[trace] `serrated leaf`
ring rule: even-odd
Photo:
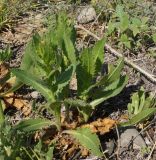
[[[40,92],[41,92],[42,95],[46,98],[48,102],[52,102],[55,101],[54,95],[52,91],[52,90],[49,89],[49,86],[48,86],[42,81],[36,77],[25,71],[18,69],[13,69],[11,70],[14,75],[15,75],[24,83],[31,86]]]
[[[83,107],[88,107],[86,106],[91,107],[89,104],[90,103],[87,103],[84,101],[80,99],[75,99],[67,98],[69,99],[66,99],[65,98],[64,103],[68,104],[72,106]]]
[[[156,113],[156,108],[150,108],[143,110],[139,113],[132,117],[129,121],[124,123],[120,123],[121,126],[129,126],[134,125],[138,123],[143,121],[148,118],[155,113]]]
[[[140,27],[142,24],[141,20],[138,18],[134,17],[133,19],[132,17],[132,24],[136,26]]]
[[[104,61],[104,49],[105,39],[101,39],[103,40],[99,40],[98,43],[97,41],[92,50],[92,57],[94,61],[93,66],[95,63],[96,67],[96,73],[101,71],[102,65]]]
[[[95,66],[93,64],[93,60],[91,56],[91,52],[90,49],[87,48],[86,50],[85,48],[81,54],[80,59],[80,63],[77,68],[77,80],[78,90],[78,94],[81,95],[81,93],[89,87],[92,83],[92,78],[94,74],[95,70]]]
[[[92,133],[90,129],[88,128],[80,128],[76,130],[70,130],[64,131],[64,133],[70,134],[80,142],[80,144],[87,148],[87,149],[91,151],[91,153],[99,157],[102,157],[103,155],[101,151],[100,152],[101,145],[100,147],[100,142],[97,135]]]
[[[63,39],[64,39],[65,47],[68,57],[68,59],[69,59],[71,64],[76,64],[77,60],[76,59],[76,55],[75,51],[76,53],[74,46],[74,45],[71,40],[69,36],[66,32],[64,32]]]
[[[39,119],[33,119],[23,120],[18,123],[20,124],[15,125],[14,128],[16,130],[18,130],[26,132],[30,132],[35,131],[41,129],[45,127],[53,124],[50,120],[46,120],[38,118]]]
[[[83,92],[87,92],[89,91],[89,87],[92,85],[94,76],[96,76],[98,72],[101,72],[101,68],[104,60],[104,47],[105,39],[101,39],[103,40],[98,41],[93,48],[90,48],[84,49],[80,55],[80,64],[77,68],[77,72],[78,88],[78,95],[83,94]]]
[[[128,29],[130,21],[129,23],[129,17],[127,13],[125,12],[124,11],[123,6],[117,5],[116,9],[116,13],[117,17],[119,17],[120,22],[119,23],[119,27],[118,28],[122,31],[120,32],[124,32],[127,28]]]
[[[63,90],[64,87],[68,85],[75,71],[76,67],[74,65],[70,65],[65,71],[58,76],[56,82],[55,86],[57,87],[56,94],[55,92],[56,95]]]
[[[112,70],[111,68],[110,73],[108,73],[108,75],[102,77],[101,80],[96,84],[99,85],[106,85],[112,83],[114,81],[115,81],[120,78],[120,75],[124,65],[124,61],[123,58],[120,58],[117,63],[117,66],[114,68],[115,67],[110,67],[114,69]]]
[[[83,116],[86,122],[90,116],[90,115],[92,111],[92,106],[88,103],[80,99],[75,99],[67,98],[69,99],[65,99],[64,102],[64,103],[69,105],[73,107],[77,107],[77,108],[79,111]]]
[[[106,100],[110,98],[115,96],[121,92],[127,83],[128,79],[128,78],[127,76],[123,76],[123,78],[122,76],[116,88],[112,90],[108,90],[100,93],[100,92],[96,94],[95,99],[89,104],[93,107],[91,108],[94,108],[101,103]]]

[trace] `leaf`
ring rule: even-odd
[[[100,85],[98,86],[103,85],[107,85],[108,83],[108,86],[111,82],[115,81],[120,78],[121,70],[122,70],[124,65],[124,61],[123,58],[119,58],[118,63],[117,61],[117,65],[114,69],[114,66],[112,71],[111,69],[109,73],[108,74],[108,75],[102,77],[100,81],[99,82],[98,81],[96,85]]]
[[[56,121],[57,129],[60,130],[61,128],[60,129],[61,125],[61,102],[53,102],[55,103],[51,103],[48,107],[48,109],[51,109],[49,111],[53,114],[56,119]]]
[[[73,106],[78,108],[79,111],[83,116],[85,120],[86,122],[90,116],[92,112],[92,106],[88,103],[85,102],[85,101],[78,99],[70,99],[72,98],[68,99],[70,98],[66,99],[65,98],[64,103],[68,104],[73,107]]]
[[[117,123],[118,122],[109,118],[100,119],[102,118],[100,118],[96,120],[88,124],[88,123],[81,126],[82,128],[86,128],[86,127],[91,129],[92,133],[99,133],[101,135],[105,134],[109,132],[110,132],[111,129],[114,128]]]
[[[45,83],[39,79],[27,72],[19,69],[13,69],[11,70],[13,74],[17,76],[22,82],[33,87],[40,92],[41,92],[42,95],[46,98],[48,102],[52,102],[55,101],[54,95],[53,93]]]
[[[95,70],[95,65],[93,65],[93,60],[91,56],[91,50],[87,48],[88,49],[84,49],[81,54],[80,57],[80,64],[78,65],[76,73],[77,73],[77,80],[78,90],[78,94],[81,95],[83,91],[84,91],[92,84],[92,80]]]
[[[50,146],[49,148],[48,146],[48,152],[46,154],[46,160],[52,160],[53,158],[53,156],[54,146]]]
[[[74,65],[70,65],[65,71],[58,76],[56,82],[55,87],[57,87],[56,94],[55,92],[56,95],[63,90],[64,87],[68,85],[75,71],[76,67]]]
[[[119,29],[122,31],[120,32],[124,32],[127,28],[128,30],[129,22],[130,24],[129,20],[129,17],[127,13],[125,12],[124,11],[123,6],[117,5],[116,9],[116,13],[117,17],[119,17],[120,22],[119,25]]]
[[[85,102],[85,101],[79,99],[75,99],[69,98],[67,99],[66,100],[65,98],[64,103],[68,104],[72,106],[81,107],[91,107],[90,104]]]
[[[3,111],[2,102],[0,98],[0,125],[3,124],[3,123],[5,119]]]
[[[142,24],[141,20],[138,18],[134,17],[133,19],[132,17],[132,24],[135,26],[140,27]]]
[[[76,64],[77,60],[76,59],[76,55],[74,45],[71,40],[69,36],[65,31],[64,33],[63,38],[64,39],[65,47],[65,48],[67,52],[68,58],[70,61],[71,62],[69,63]]]
[[[46,120],[38,118],[39,119],[33,119],[23,120],[18,123],[20,124],[15,125],[14,128],[16,130],[18,130],[26,132],[31,132],[41,129],[45,127],[53,124],[50,120]]]
[[[94,61],[93,65],[94,64],[96,64],[96,73],[100,72],[102,67],[102,65],[104,61],[104,45],[106,40],[105,39],[101,39],[103,40],[99,40],[98,43],[97,41],[92,50],[92,57]]]
[[[91,153],[99,157],[102,157],[103,155],[101,151],[100,152],[101,145],[100,147],[100,142],[97,135],[92,133],[90,129],[88,128],[80,128],[76,130],[67,130],[62,133],[65,133],[70,134],[79,141],[81,145],[82,145],[91,151]]]
[[[138,123],[143,121],[148,118],[155,113],[156,113],[156,108],[148,108],[144,110],[143,110],[139,113],[132,117],[129,121],[124,123],[120,123],[121,126],[129,126],[134,125]]]
[[[122,42],[126,47],[131,48],[130,42],[126,34],[122,34],[120,38],[120,42]]]
[[[123,76],[123,78],[122,76],[116,88],[112,90],[108,90],[100,93],[100,94],[97,95],[97,97],[94,97],[98,99],[94,99],[91,103],[90,101],[90,106],[91,104],[92,108],[94,108],[101,103],[106,100],[110,98],[115,96],[120,93],[127,83],[128,79],[128,78],[127,76]]]
[[[80,64],[77,68],[77,74],[78,90],[78,94],[80,95],[84,93],[82,92],[86,92],[87,89],[91,86],[93,82],[93,78],[97,75],[98,72],[101,72],[102,65],[104,60],[104,47],[105,39],[101,39],[103,40],[98,41],[93,48],[90,48],[84,49],[80,55],[79,60],[80,58]]]
[[[34,44],[33,45],[33,40],[31,40],[27,45],[25,51],[24,56],[23,56],[21,64],[20,69],[25,70],[27,70],[28,71],[29,69],[30,71],[33,66],[33,60],[31,54],[35,54],[33,52],[35,51]]]
[[[1,50],[0,48],[0,64],[4,62],[5,61],[9,60],[11,57],[12,53],[10,47],[8,47],[4,50]]]
[[[7,93],[9,94],[5,94],[4,98],[3,96],[3,101],[5,102],[6,108],[10,106],[12,106],[16,108],[17,110],[21,110],[23,115],[26,116],[27,116],[31,113],[32,107],[27,100],[26,100],[19,98],[14,97],[14,93]]]
[[[130,27],[131,31],[132,30],[134,38],[139,32],[140,34],[140,31],[138,27],[133,24],[131,24]]]
[[[155,32],[152,36],[154,42],[156,43],[156,34]]]

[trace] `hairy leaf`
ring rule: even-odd
[[[129,126],[134,125],[140,122],[145,120],[146,119],[147,119],[152,115],[155,113],[156,113],[156,108],[148,108],[144,110],[143,110],[131,118],[128,122],[122,123],[119,124],[122,126]]]
[[[45,83],[39,79],[27,72],[19,69],[13,69],[11,70],[13,74],[17,76],[22,82],[33,87],[40,92],[41,92],[42,95],[46,98],[48,102],[52,102],[55,101],[54,95],[53,93]]]
[[[18,123],[20,124],[15,125],[14,128],[16,130],[18,130],[26,132],[30,132],[38,130],[43,128],[44,127],[54,124],[49,120],[39,119],[39,118],[37,119],[33,119],[23,120]]]
[[[103,155],[101,151],[100,152],[101,145],[100,147],[100,142],[97,135],[92,133],[89,128],[80,128],[76,130],[70,130],[64,131],[64,133],[70,134],[79,141],[81,145],[82,145],[91,151],[91,153],[99,157],[102,157]]]
[[[110,66],[111,68],[110,69],[110,73],[107,74],[109,75],[103,76],[103,78],[96,84],[99,85],[104,85],[109,84],[114,81],[118,79],[119,79],[121,73],[121,69],[122,70],[124,65],[124,61],[123,58],[120,58],[117,63],[117,65],[114,69],[114,67]],[[113,70],[111,69],[113,68]]]
[[[63,39],[64,39],[65,47],[68,57],[68,59],[69,59],[71,64],[76,64],[76,55],[75,51],[76,53],[74,46],[74,45],[69,36],[66,32],[64,32]]]
[[[117,86],[116,88],[112,90],[108,90],[104,91],[99,94],[98,92],[98,95],[94,98],[98,98],[96,99],[94,99],[90,104],[94,109],[95,107],[95,106],[99,105],[99,104],[108,99],[115,96],[120,93],[127,83],[128,79],[128,77],[126,76],[122,76],[124,77],[121,77],[120,81],[119,81]]]
[[[64,103],[68,104],[72,106],[81,107],[91,107],[90,104],[89,104],[82,100],[78,99],[74,99],[68,98],[69,99],[65,99],[64,102]]]
[[[75,71],[76,67],[74,65],[70,65],[65,71],[58,76],[56,82],[55,86],[57,87],[56,93],[54,94],[57,94],[62,91],[64,87],[68,85]]]

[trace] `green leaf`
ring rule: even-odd
[[[76,55],[75,51],[76,53],[74,46],[74,45],[71,40],[69,36],[66,32],[64,32],[63,39],[64,39],[65,47],[68,57],[68,59],[69,59],[71,64],[76,64],[77,60],[76,59]]]
[[[123,58],[119,58],[118,63],[117,61],[117,65],[114,69],[114,66],[112,71],[112,68],[109,73],[108,74],[108,75],[102,77],[100,81],[96,83],[98,84],[96,85],[100,85],[98,86],[102,85],[106,85],[112,83],[114,81],[115,81],[120,78],[120,75],[124,65],[124,61]]]
[[[140,34],[140,31],[138,27],[133,24],[131,24],[130,27],[131,31],[132,30],[134,38],[139,32]]]
[[[154,42],[156,43],[156,34],[155,32],[152,36]]]
[[[1,99],[0,100],[0,125],[3,124],[3,123],[5,119],[4,115],[3,110]]]
[[[28,70],[27,71],[32,69],[33,65],[33,60],[31,55],[34,54],[35,49],[34,46],[33,40],[31,40],[27,45],[25,51],[24,56],[23,56],[21,64],[20,69],[24,70]]]
[[[130,21],[129,23],[129,17],[127,13],[125,11],[124,13],[123,6],[118,5],[116,8],[116,13],[117,17],[119,17],[120,22],[119,25],[119,29],[122,31],[120,32],[124,32],[127,28],[128,29]]]
[[[48,146],[48,152],[46,154],[46,160],[52,160],[53,158],[53,156],[54,146],[50,146],[49,148]]]
[[[49,111],[53,114],[56,119],[57,129],[60,130],[61,128],[61,104],[63,103],[59,102],[53,102],[55,103],[51,103],[48,107],[50,110]]]
[[[103,40],[100,40],[97,42],[96,43],[92,49],[92,55],[93,61],[94,59],[93,66],[95,63],[96,67],[96,73],[100,72],[102,67],[102,65],[104,61],[104,45],[106,40],[105,39],[101,39]]]
[[[141,20],[138,18],[134,17],[133,19],[132,17],[132,24],[138,27],[140,27],[142,24]]]
[[[96,96],[94,97],[95,99],[89,104],[93,107],[91,108],[94,108],[101,103],[106,100],[110,98],[115,96],[121,92],[127,83],[128,79],[128,78],[127,76],[123,76],[118,83],[117,87],[115,89],[111,90],[101,91],[100,93],[96,93]]]
[[[75,99],[69,98],[67,99],[66,100],[65,98],[64,103],[68,104],[72,106],[81,107],[91,107],[91,105],[90,104],[85,102],[85,101],[79,99]]]
[[[11,57],[12,53],[10,47],[8,47],[4,50],[1,50],[0,48],[0,64],[5,61],[9,60]]]
[[[103,40],[98,41],[93,48],[90,48],[84,49],[80,55],[80,64],[77,68],[77,72],[78,90],[78,94],[80,95],[84,93],[82,92],[86,92],[87,89],[91,86],[93,82],[93,77],[94,79],[98,72],[101,72],[102,65],[104,60],[104,47],[105,39],[101,39]]]
[[[14,128],[16,130],[18,130],[26,132],[30,132],[38,130],[53,124],[55,124],[50,121],[51,120],[46,120],[38,118],[39,119],[33,119],[23,120],[18,123],[20,124],[15,125]]]
[[[120,38],[120,42],[122,42],[126,47],[131,48],[130,42],[126,34],[122,34]]]
[[[37,90],[46,98],[48,102],[54,102],[55,100],[54,95],[52,91],[52,90],[49,89],[49,86],[48,86],[42,81],[36,77],[25,71],[18,69],[13,69],[11,70],[13,74],[17,76],[22,82],[33,87]]]
[[[62,91],[64,87],[68,85],[75,71],[76,67],[74,65],[70,65],[65,71],[58,76],[56,82],[55,87],[57,87],[57,90],[55,94],[57,94]]]
[[[120,123],[121,126],[129,126],[134,125],[147,119],[152,115],[155,113],[156,113],[156,108],[148,108],[144,110],[143,110],[139,113],[132,117],[129,121],[124,123]]]
[[[91,55],[91,49],[87,48],[88,49],[84,49],[80,55],[80,63],[77,68],[77,80],[78,90],[78,94],[81,95],[83,91],[84,91],[92,84],[92,80],[95,70],[95,65],[92,63],[94,62]]]
[[[101,145],[100,147],[100,142],[97,135],[92,133],[89,128],[80,128],[76,130],[69,130],[62,132],[65,133],[70,134],[80,142],[80,144],[87,148],[87,149],[91,151],[91,153],[99,157],[102,157],[103,155],[101,151],[100,152]]]
[[[83,116],[86,122],[90,116],[92,112],[92,106],[88,103],[87,103],[84,101],[79,99],[75,99],[67,98],[69,99],[66,99],[65,98],[64,103],[70,105],[72,108],[73,106],[78,108],[79,111]]]

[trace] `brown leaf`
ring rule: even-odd
[[[7,93],[3,99],[6,105],[6,107],[8,107],[12,106],[16,108],[18,110],[22,110],[23,115],[28,116],[31,112],[31,106],[27,101],[22,99],[18,99],[14,97],[14,93],[8,93],[8,95]]]
[[[109,118],[105,118],[103,119],[99,119],[95,121],[90,123],[90,124],[83,125],[82,127],[89,128],[90,128],[93,133],[98,133],[102,135],[109,132],[117,123],[118,122]]]

